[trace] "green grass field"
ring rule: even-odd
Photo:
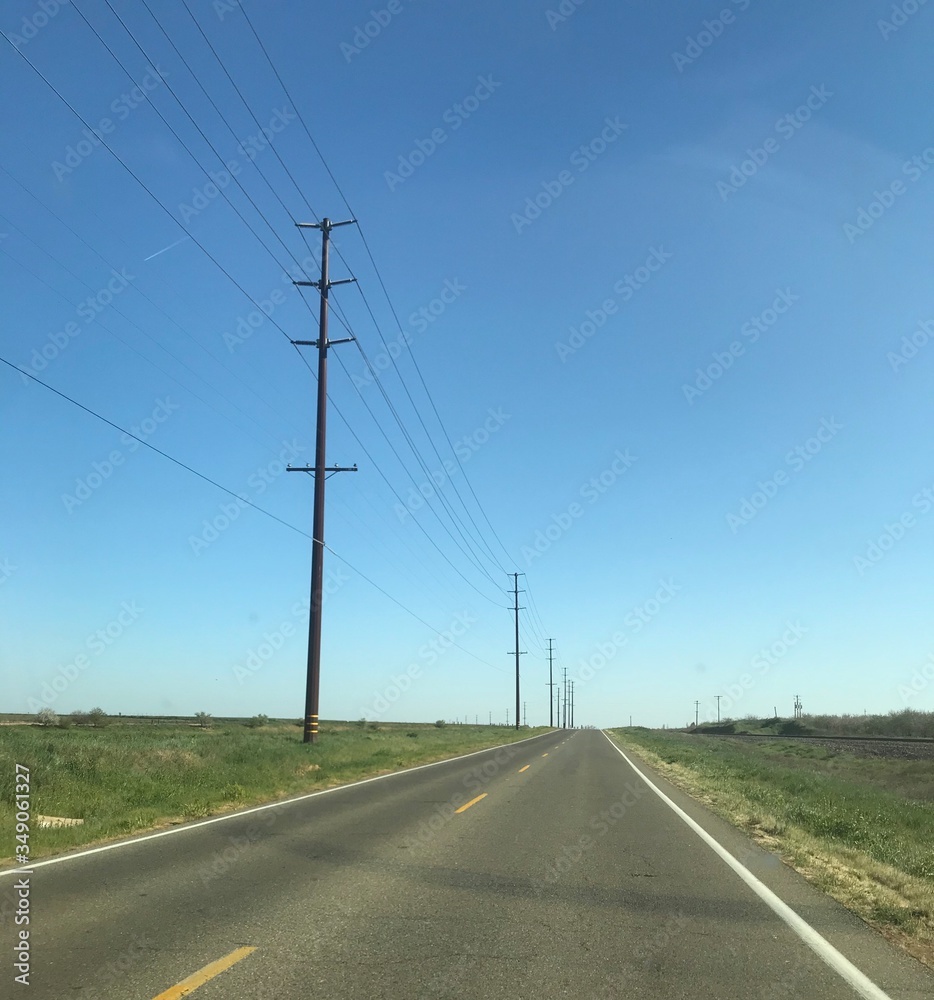
[[[46,728],[29,725],[0,726],[0,861],[8,862],[14,853],[13,777],[15,763],[30,767],[32,784],[32,814],[84,819],[82,826],[40,830],[33,818],[30,842],[34,858],[156,827],[293,795],[529,737],[547,730],[458,725],[437,728],[433,725],[323,723],[320,741],[312,746],[302,745],[300,727],[290,723],[272,723],[259,729],[222,721],[204,730],[186,723],[154,726],[114,722],[105,728]]]
[[[843,745],[816,745],[788,740],[761,742],[625,728],[611,734],[678,785],[782,855],[794,867],[923,960],[934,965],[934,765],[931,760],[882,759],[856,756]]]

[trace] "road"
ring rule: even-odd
[[[559,730],[504,749],[432,765],[237,816],[175,828],[172,833],[34,866],[31,882],[32,999],[176,1000],[196,985],[195,1000],[427,998],[602,998],[849,1000],[857,996],[911,1000],[934,997],[934,974],[894,950],[882,938],[768,854],[642,766],[643,775],[734,858],[735,871],[645,780],[601,732]],[[14,928],[8,919],[3,925],[4,995],[16,996],[10,957]],[[792,928],[762,897],[772,891],[806,922],[806,930]],[[858,990],[845,978],[849,960],[868,978]],[[0,876],[0,897],[7,897],[18,873]]]

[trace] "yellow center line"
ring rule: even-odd
[[[255,947],[246,946],[237,949],[226,956],[207,965],[176,985],[159,994],[154,1000],[179,1000],[235,964],[256,950]]]
[[[548,753],[547,752],[542,754],[542,757],[547,757],[548,755]]]
[[[520,768],[518,773],[522,773],[530,768],[531,765],[525,765],[524,767]]]
[[[487,793],[482,793],[476,797],[455,810],[456,814],[462,813],[478,802],[487,797]]]

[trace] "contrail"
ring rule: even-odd
[[[186,236],[144,259],[144,262],[148,261],[161,254],[177,246],[186,240],[190,239],[190,236]]]

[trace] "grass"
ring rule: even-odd
[[[724,719],[721,723],[703,722],[694,731],[713,734],[790,735],[921,738],[934,738],[934,712],[925,712],[909,709],[902,709],[883,714],[845,715],[805,715],[798,719],[744,717],[739,719]]]
[[[668,778],[783,857],[794,868],[923,962],[934,968],[934,778],[931,761],[867,758],[849,754],[844,746],[837,748],[785,741],[761,743],[622,728],[611,734]]]
[[[151,726],[115,723],[105,728],[44,728],[22,725],[0,727],[0,863],[9,863],[15,843],[12,779],[16,762],[30,767],[32,788],[31,855],[33,859],[146,830],[311,791],[532,736],[546,730],[461,725],[438,728],[433,725],[322,723],[321,740],[313,746],[302,745],[300,728],[291,723],[273,723],[258,729],[230,722],[203,729],[187,724]],[[81,826],[40,830],[34,817],[41,815],[84,819]]]

